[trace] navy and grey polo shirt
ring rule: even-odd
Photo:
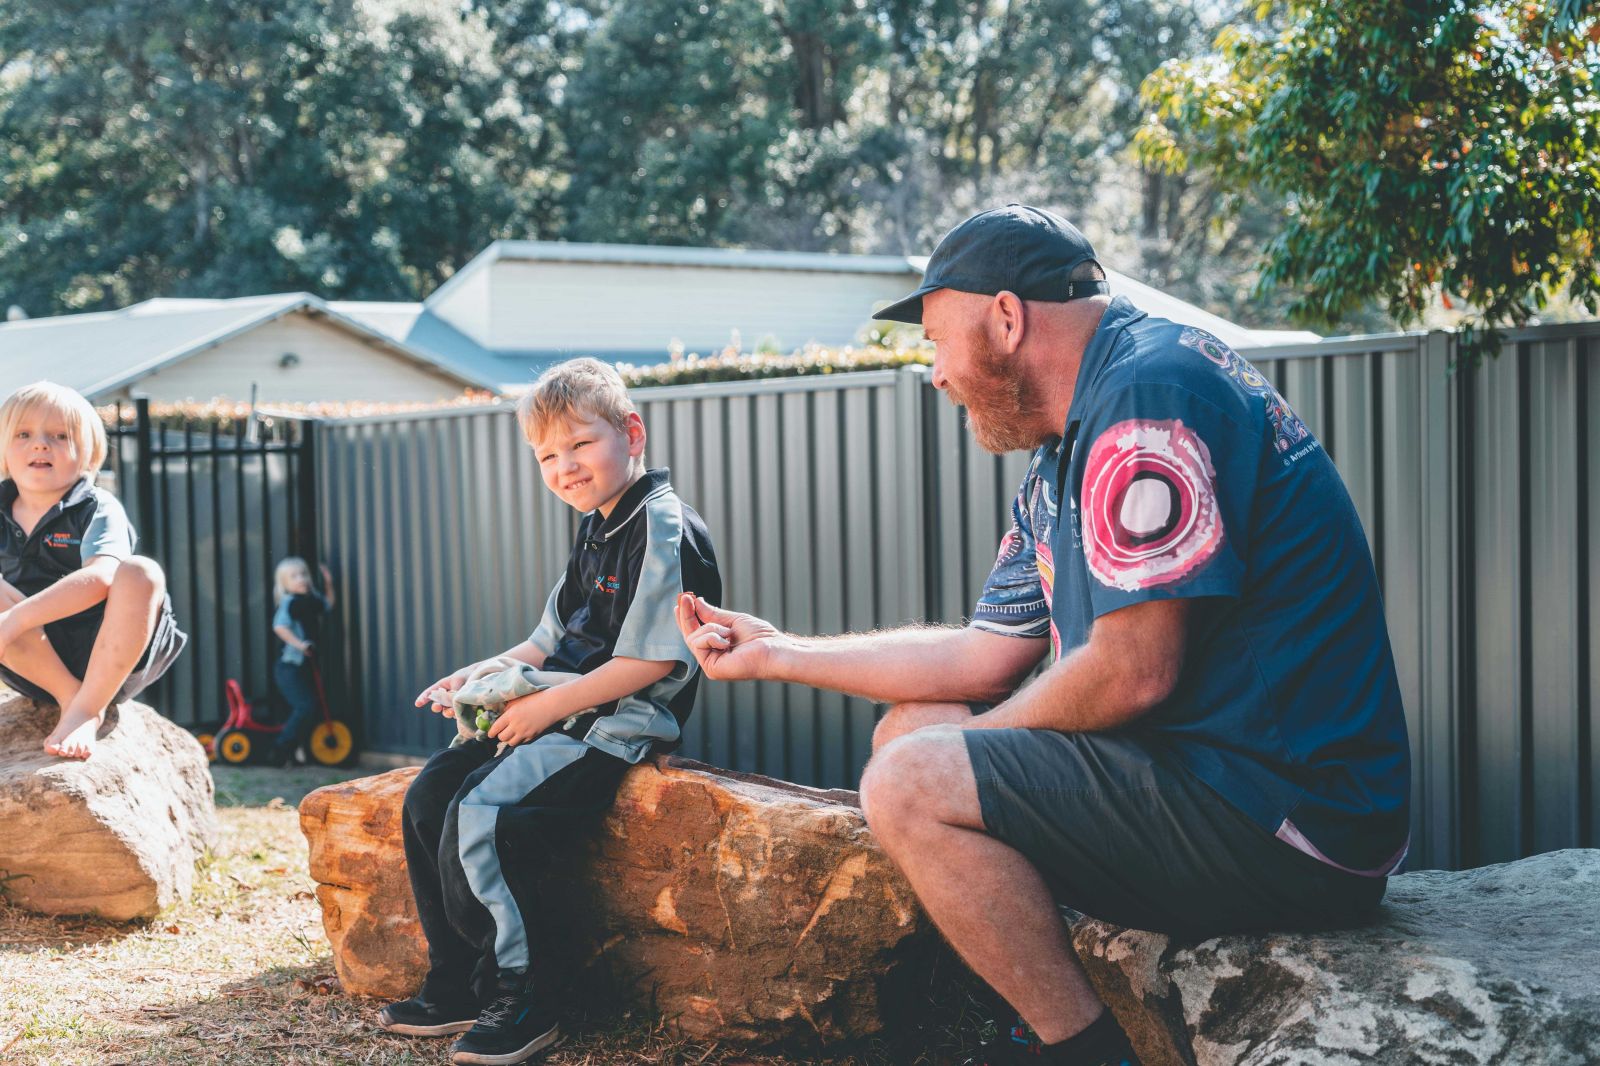
[[[693,704],[698,681],[698,666],[674,620],[677,597],[687,591],[720,605],[722,586],[710,538],[701,517],[674,493],[667,468],[650,469],[624,493],[608,518],[595,511],[582,518],[567,568],[550,595],[542,619],[529,640],[546,655],[544,669],[587,673],[617,656],[678,663],[671,673],[645,690],[623,698],[587,730],[585,742],[633,763],[647,754],[676,747]]]
[[[1050,637],[1057,660],[1087,642],[1095,618],[1132,604],[1159,598],[1196,598],[1184,671],[1173,696],[1130,727],[1167,750],[1224,798],[1279,838],[1333,866],[1377,877],[1402,862],[1408,842],[1409,748],[1398,683],[1370,550],[1350,496],[1326,451],[1271,384],[1227,345],[1201,330],[1148,316],[1120,297],[1108,308],[1082,359],[1064,434],[1038,450],[1013,505],[1013,520],[971,622],[994,633]]]
[[[87,477],[76,482],[26,536],[13,516],[13,506],[20,494],[13,479],[0,480],[0,576],[26,596],[33,596],[82,568],[92,558],[103,555],[122,560],[133,556],[138,539],[120,502],[110,493],[95,487]],[[104,613],[104,602],[48,625],[47,632],[62,630],[96,632]]]

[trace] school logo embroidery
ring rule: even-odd
[[[616,575],[600,576],[595,578],[594,585],[595,591],[614,595],[620,590],[620,580]]]
[[[1297,444],[1309,437],[1309,431],[1284,398],[1254,366],[1213,335],[1193,327],[1185,329],[1178,342],[1196,351],[1223,370],[1245,391],[1262,399],[1274,434],[1274,448],[1285,456]]]
[[[1088,569],[1104,584],[1130,592],[1181,580],[1208,562],[1223,543],[1223,528],[1215,490],[1215,471],[1205,442],[1180,421],[1126,420],[1103,432],[1091,446],[1085,466],[1082,490],[1084,553]]]
[[[43,538],[43,542],[46,547],[60,549],[81,546],[81,539],[73,537],[66,531],[58,531],[47,535]]]

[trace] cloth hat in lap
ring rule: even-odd
[[[921,324],[923,296],[942,288],[988,295],[1008,290],[1024,300],[1062,302],[1108,293],[1105,280],[1071,280],[1071,273],[1084,262],[1097,261],[1093,248],[1081,232],[1061,217],[1039,208],[1012,204],[973,215],[944,236],[927,263],[923,284],[912,293],[873,314],[874,319]]]

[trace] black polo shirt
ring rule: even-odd
[[[675,494],[666,468],[650,469],[625,492],[608,518],[595,511],[582,518],[565,572],[550,595],[541,623],[529,639],[546,654],[545,669],[587,673],[617,656],[657,661],[674,660],[679,664],[669,675],[641,692],[622,698],[589,728],[585,741],[634,763],[650,752],[675,748],[693,703],[698,681],[697,665],[674,620],[676,600],[686,590],[719,605],[722,587],[710,537],[700,516]]]

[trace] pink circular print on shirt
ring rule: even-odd
[[[1089,570],[1104,584],[1131,592],[1181,580],[1211,560],[1223,542],[1223,528],[1216,498],[1214,469],[1205,443],[1180,421],[1126,420],[1103,432],[1094,442],[1087,457],[1081,493],[1084,551]]]

